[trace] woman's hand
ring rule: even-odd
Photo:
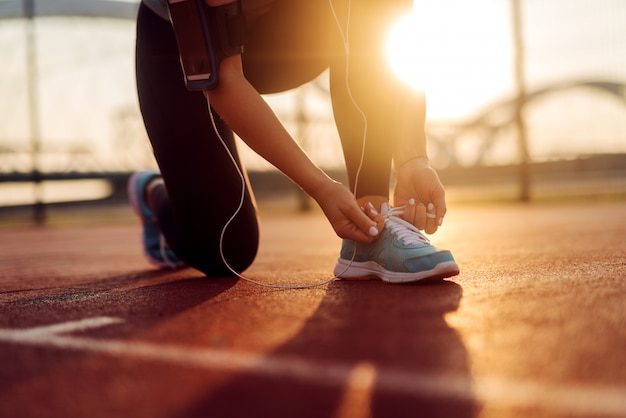
[[[403,218],[428,234],[434,233],[442,223],[447,210],[446,206],[444,189],[435,170],[430,165],[426,158],[416,158],[398,166],[396,170],[396,184],[394,192],[394,206],[405,206]]]
[[[360,207],[354,196],[345,186],[340,183],[330,180],[314,191],[311,195],[318,203],[338,236],[342,238],[349,239],[359,242],[366,243],[372,242],[378,235],[384,222],[384,217],[367,205]]]

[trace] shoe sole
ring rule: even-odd
[[[396,284],[417,282],[436,281],[455,276],[459,274],[460,270],[455,261],[448,261],[437,264],[433,269],[416,272],[395,272],[387,270],[377,263],[372,261],[360,262],[339,259],[336,264],[334,273],[338,278],[348,280],[360,280],[379,279],[384,282]]]

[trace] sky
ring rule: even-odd
[[[511,26],[511,1],[501,0],[446,1],[428,0],[417,0],[415,4],[416,14],[416,38],[422,41],[416,43],[413,56],[419,61],[420,51],[425,51],[424,63],[419,62],[417,67],[426,66],[426,88],[429,92],[431,115],[437,118],[461,117],[479,109],[480,105],[510,94],[513,89],[513,30]],[[626,3],[622,0],[522,0],[522,34],[525,45],[526,61],[526,81],[530,90],[560,81],[593,78],[625,79],[626,75]]]
[[[133,67],[134,22],[100,18],[41,18],[35,20],[37,41],[39,117],[42,143],[50,149],[72,147],[78,154],[83,149],[94,150],[115,160],[121,141],[139,136],[139,141],[124,145],[129,152],[145,153],[145,141],[138,116]],[[510,0],[415,0],[417,14],[415,43],[408,46],[415,61],[413,80],[427,90],[429,122],[467,120],[490,104],[512,95],[514,89],[511,17]],[[626,83],[626,0],[521,0],[526,59],[526,80],[529,90],[564,81],[592,79],[610,79]],[[571,152],[626,152],[626,108],[611,100],[584,92],[573,92],[540,104],[542,110],[530,118],[539,125],[531,130],[537,144],[533,150],[544,149],[549,155],[552,140],[556,151],[564,146],[556,140],[566,140]],[[0,147],[27,147],[31,136],[26,88],[25,24],[23,20],[0,19],[0,115]],[[308,86],[307,109],[320,117],[329,117],[329,101],[316,89]],[[294,92],[266,98],[280,116],[287,120],[297,96]],[[314,159],[340,153],[338,144],[310,144]],[[572,121],[584,116],[584,120],[571,129]],[[322,134],[331,138],[334,134],[332,130]],[[4,158],[0,153],[0,170]]]

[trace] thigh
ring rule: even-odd
[[[339,58],[343,55],[342,44],[331,10],[328,0],[278,0],[272,4],[269,10],[249,24],[249,42],[243,55],[244,71],[247,78],[256,89],[262,93],[270,93],[282,91],[297,87],[315,78],[327,68],[332,60]]]
[[[234,260],[233,264],[239,269],[245,268],[255,256],[258,239],[258,228],[254,202],[241,175],[242,167],[238,156],[233,134],[229,127],[215,114],[215,120],[223,141],[218,137],[210,119],[206,101],[201,92],[191,92],[186,89],[179,60],[175,38],[170,24],[142,6],[137,23],[137,37],[136,66],[139,101],[147,132],[167,188],[170,203],[175,222],[176,234],[169,234],[181,240],[177,247],[183,251],[183,259],[209,275],[229,274],[220,261],[220,236],[225,225],[238,208],[242,191],[245,196],[244,202],[224,237],[224,253]],[[228,154],[227,148],[234,157],[235,165]]]

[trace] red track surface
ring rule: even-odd
[[[388,285],[378,282],[337,282],[308,290],[271,290],[233,279],[208,279],[191,269],[174,272],[154,269],[144,261],[138,239],[139,225],[85,226],[37,229],[4,227],[0,232],[0,417],[580,417],[626,417],[626,202],[611,203],[451,207],[442,230],[432,240],[437,246],[452,249],[463,272],[453,280],[430,285]],[[261,254],[247,276],[269,283],[304,284],[329,279],[340,244],[321,215],[291,216],[264,219]]]

